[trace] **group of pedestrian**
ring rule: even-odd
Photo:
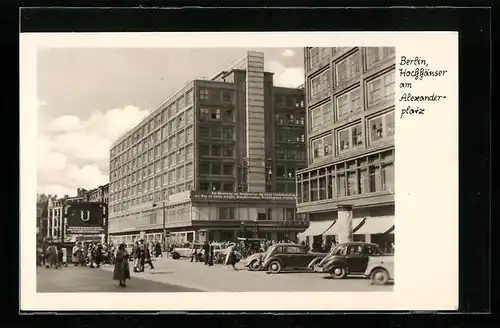
[[[205,266],[212,266],[219,261],[218,260],[217,256],[223,256],[219,253],[215,254],[214,249],[214,242],[205,241],[199,251],[195,243],[190,246],[191,250],[191,255],[190,262],[197,262],[201,260],[201,254],[203,257],[203,261]],[[228,266],[232,266],[233,270],[238,270],[235,266],[237,262],[237,257],[235,254],[236,243],[231,243],[226,249],[226,255],[224,261],[226,270]]]
[[[150,269],[154,269],[154,265],[153,265],[151,257],[151,253],[148,245],[146,245],[143,239],[142,239],[137,242],[136,243],[133,250],[134,262],[134,272],[144,272],[145,264],[149,265]]]
[[[47,268],[53,268],[58,269],[63,267],[67,267],[67,249],[61,244],[55,242],[51,242],[45,245],[41,245],[37,247],[37,266],[43,266]]]
[[[85,245],[81,242],[77,242],[72,249],[72,261],[75,266],[87,266],[87,265],[91,268],[99,268],[103,264],[112,264],[114,261],[116,249],[113,245],[104,243],[90,243]]]

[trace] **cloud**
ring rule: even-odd
[[[133,106],[128,106],[121,108],[95,112],[86,119],[81,119],[75,116],[69,115],[60,116],[39,129],[37,153],[38,159],[37,165],[38,171],[38,192],[41,193],[73,196],[80,187],[88,189],[93,188],[108,182],[109,150],[112,143],[147,116],[149,112]]]
[[[282,56],[287,57],[293,57],[295,56],[295,52],[294,51],[290,49],[287,49],[283,51]]]
[[[274,86],[291,87],[297,87],[304,84],[304,67],[300,66],[285,67],[284,65],[279,62],[275,61],[269,61],[265,63],[265,70],[274,73]]]

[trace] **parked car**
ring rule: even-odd
[[[312,269],[314,264],[321,260],[326,254],[313,252],[308,252],[305,246],[291,243],[280,243],[269,247],[265,253],[260,253],[254,254],[248,257],[245,263],[246,267],[253,271],[265,269],[272,273],[278,273],[285,269]]]
[[[260,253],[255,253],[247,257],[245,260],[244,266],[246,267],[251,271],[260,271],[262,268],[263,258],[266,253],[264,252],[258,252]]]
[[[369,257],[368,264],[364,274],[366,277],[371,279],[372,284],[379,285],[384,285],[390,282],[394,281],[394,255],[381,255],[379,256],[373,256]]]
[[[372,243],[360,242],[350,242],[337,245],[318,264],[314,266],[314,271],[318,272],[329,273],[334,279],[343,279],[352,274],[364,275],[368,267],[369,258],[372,257],[382,256],[384,254],[378,245]]]

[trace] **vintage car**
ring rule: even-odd
[[[312,269],[314,264],[321,260],[326,254],[320,253],[308,252],[304,246],[292,243],[280,243],[272,246],[264,253],[257,253],[250,256],[246,259],[245,266],[254,271],[265,269],[272,273],[278,273],[285,269]]]
[[[384,285],[390,282],[394,281],[394,255],[381,255],[379,256],[375,256],[369,257],[368,264],[364,274],[366,277],[371,279],[372,284],[379,285]]]
[[[213,243],[214,251],[214,257],[216,263],[223,263],[227,252],[227,247],[219,243]],[[192,253],[192,247],[184,247],[182,248],[176,248],[170,253],[173,259],[177,260],[181,258],[190,258]],[[203,244],[196,243],[195,246],[196,246],[198,259],[199,261],[203,261],[204,255]],[[241,258],[241,254],[237,251],[235,251],[236,261],[239,262]]]
[[[251,271],[258,271],[262,269],[262,260],[265,254],[265,252],[258,252],[260,253],[255,253],[247,257],[245,260],[244,266],[246,267]]]
[[[330,251],[328,255],[323,258],[321,262],[314,266],[314,271],[330,274],[332,278],[339,279],[343,279],[352,274],[364,275],[368,266],[369,258],[372,257],[382,256],[384,254],[378,245],[372,243],[360,242],[347,242],[336,246]]]
[[[191,257],[192,252],[192,248],[190,247],[175,247],[170,253],[171,257],[176,260],[182,258],[187,258]],[[200,258],[201,258],[202,244],[197,243],[193,245],[195,245],[197,249],[197,253]]]

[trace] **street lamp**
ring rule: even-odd
[[[165,205],[165,201],[162,201],[162,235],[163,251],[166,251],[166,224]],[[155,207],[158,205],[155,203],[154,202],[153,207]]]

